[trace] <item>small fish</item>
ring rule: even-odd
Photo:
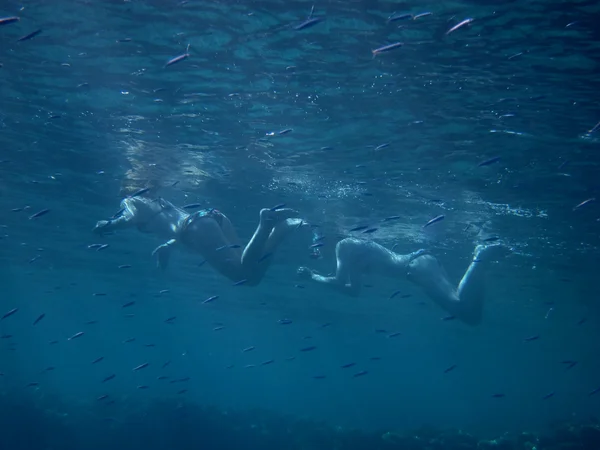
[[[260,365],[262,366],[269,365],[274,363],[274,360],[272,359],[264,361]]]
[[[145,188],[143,188],[137,191],[136,191],[128,197],[132,198],[140,196],[150,191],[152,189],[149,187]]]
[[[164,67],[165,68],[182,61],[190,57],[189,50],[189,43],[187,48],[186,53],[183,54],[173,58],[168,61],[167,62]]]
[[[17,39],[17,42],[20,42],[29,40],[40,34],[42,31],[42,29],[39,29],[32,32]]]
[[[186,209],[196,209],[201,207],[202,205],[199,203],[194,203],[186,205],[185,205],[181,208]]]
[[[399,332],[395,332],[390,334],[386,337],[391,338],[396,337],[401,335],[403,333]]]
[[[173,316],[168,318],[163,322],[167,323],[172,324],[173,322],[176,318],[176,316]]]
[[[17,22],[21,19],[20,18],[15,16],[11,16],[13,17],[8,17],[0,18],[0,26],[6,25]]]
[[[600,122],[598,122],[593,128],[588,131],[589,134],[592,134],[599,129],[600,129]]]
[[[116,376],[116,374],[112,374],[104,378],[102,382],[103,382],[103,383],[111,380],[115,378]]]
[[[91,362],[92,365],[96,364],[102,361],[105,358],[102,356],[97,358]]]
[[[378,230],[378,228],[374,227],[375,228],[370,228],[364,231],[363,230],[363,234],[371,234]]]
[[[132,301],[128,302],[122,305],[122,308],[126,308],[132,306],[136,303],[135,301]]]
[[[374,151],[378,151],[383,149],[389,147],[390,144],[388,143],[384,143],[379,145],[374,148]]]
[[[26,387],[34,387],[39,386],[39,382],[31,382],[27,384]]]
[[[219,296],[217,295],[213,295],[215,296],[212,296],[208,298],[202,302],[204,304],[209,303],[219,298]]]
[[[278,132],[279,135],[283,135],[289,133],[293,131],[291,128],[287,128],[289,129],[285,129]]]
[[[372,51],[373,56],[399,48],[403,46],[404,44],[400,42],[396,42],[391,44],[374,49]]]
[[[198,265],[198,267],[199,267],[203,266],[206,262],[206,260],[201,261]]]
[[[597,393],[600,392],[600,387],[597,388],[593,390],[588,393],[588,396],[592,396]]]
[[[324,246],[324,244],[322,243],[316,243],[309,246],[310,249],[318,248]]]
[[[178,390],[177,395],[181,395],[187,392],[187,389],[183,389],[179,391]]]
[[[452,315],[448,315],[450,316],[446,316],[441,319],[443,321],[448,321],[455,320],[456,318],[456,316]]]
[[[480,167],[487,166],[492,164],[501,160],[501,158],[500,156],[496,156],[488,159],[481,162],[476,166]]]
[[[577,323],[577,325],[581,325],[585,323],[587,320],[587,318],[584,318],[580,319]]]
[[[68,340],[70,341],[78,338],[84,335],[86,333],[82,332],[78,332],[76,333],[67,339]]]
[[[261,257],[258,261],[259,262],[261,262],[272,256],[272,253],[267,253]]]
[[[546,400],[554,396],[555,394],[554,390],[553,392],[551,392],[547,394],[542,397],[543,400]]]
[[[29,220],[31,220],[42,216],[45,215],[50,212],[50,209],[43,209],[30,216],[29,215]]]
[[[168,376],[161,376],[157,377],[157,380],[165,380],[169,378]]]
[[[109,397],[106,393],[105,395],[102,395],[96,398],[98,399],[95,400],[100,401],[101,401]]]
[[[413,18],[413,15],[409,13],[403,13],[405,14],[401,14],[393,15],[388,18],[388,22],[393,22],[402,20],[411,19]]]
[[[143,389],[147,389],[150,387],[146,385],[140,385],[136,387],[138,388],[136,389],[145,390]]]
[[[390,216],[383,219],[383,222],[389,222],[387,221],[397,220],[401,218],[401,216],[396,215],[394,216]]]
[[[425,228],[433,224],[441,221],[444,220],[445,216],[444,215],[440,215],[430,220],[424,225],[423,224],[423,228]]]
[[[143,369],[149,366],[149,363],[145,363],[141,364],[132,369],[132,371],[138,371]]]
[[[255,346],[249,346],[251,347],[244,348],[242,351],[243,353],[251,351],[255,349]]]
[[[452,365],[450,366],[444,370],[444,373],[448,373],[454,370],[457,366],[456,365]]]
[[[0,319],[1,320],[3,320],[11,316],[17,312],[18,310],[18,308],[14,308],[3,315]]]
[[[300,349],[301,352],[306,352],[314,350],[318,347],[315,346],[311,346],[307,347]]]
[[[528,337],[524,339],[525,342],[529,342],[534,341],[539,339],[539,335],[535,335]]]
[[[45,315],[43,312],[42,314],[37,317],[37,318],[33,323],[33,325],[35,325],[39,323],[45,316]]]
[[[103,244],[98,247],[97,247],[96,251],[100,251],[105,249],[109,247],[109,244]]]
[[[418,14],[413,17],[413,20],[416,20],[423,17],[429,16],[433,14],[432,12],[424,12],[419,14]]]
[[[171,361],[172,360],[169,360],[167,361],[163,364],[161,368],[164,369],[168,366],[170,365]]]
[[[240,248],[240,245],[236,244],[231,244],[233,245],[227,245],[221,246],[217,248],[216,247],[216,251],[220,251],[226,249],[233,249]]]
[[[472,22],[473,22],[474,19],[472,18],[467,18],[454,26],[447,31],[446,34],[447,35],[448,35],[462,27]]]
[[[585,200],[574,207],[573,206],[573,211],[577,210],[583,207],[584,206],[589,204],[595,201],[597,199],[593,197]]]
[[[360,225],[362,226],[357,226],[349,230],[349,232],[354,232],[359,231],[366,230],[370,227],[367,225]]]
[[[131,266],[133,265],[126,264],[124,265],[119,265],[118,268],[121,269],[125,269],[133,267]]]
[[[482,239],[482,242],[494,242],[499,240],[500,238],[497,236],[492,236]]]
[[[283,203],[281,204],[279,204],[269,209],[273,212],[279,210],[285,207],[287,205]]]
[[[358,372],[354,374],[353,373],[353,377],[359,377],[364,376],[368,374],[368,371],[361,371],[359,372]]]
[[[241,280],[236,282],[231,285],[233,286],[239,286],[244,284],[249,280],[245,279],[243,279]]]
[[[343,368],[341,369],[344,369],[352,367],[356,365],[356,363],[352,362],[350,363],[345,364],[339,367]]]
[[[381,357],[370,357],[369,360],[374,361],[378,361],[382,359]]]
[[[318,17],[311,17],[313,18],[309,18],[303,22],[295,26],[294,25],[294,30],[298,31],[312,27],[319,23],[323,21],[323,19]]]
[[[159,294],[162,295],[170,292],[170,290],[166,289],[159,291]]]
[[[130,343],[135,341],[137,339],[135,338],[130,338],[125,340],[124,339],[123,343]]]
[[[287,325],[292,324],[292,320],[283,318],[285,319],[282,319],[278,320],[278,323],[282,325]]]
[[[501,393],[497,393],[492,395],[492,398],[504,398],[505,396],[506,395]]]
[[[181,383],[189,381],[192,378],[188,377],[184,377],[179,379],[173,380],[170,381],[171,384],[177,383]]]
[[[213,327],[213,331],[219,331],[225,328],[225,326],[218,326],[214,328]]]

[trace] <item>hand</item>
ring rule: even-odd
[[[303,280],[307,280],[311,279],[313,272],[312,270],[306,267],[299,267],[297,271],[297,274],[299,278]]]

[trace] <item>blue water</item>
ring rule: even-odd
[[[466,2],[323,1],[315,3],[314,16],[325,19],[309,28],[293,29],[309,17],[311,1],[38,1],[5,1],[0,6],[0,17],[19,16],[18,22],[0,25],[0,250],[1,311],[19,310],[0,322],[0,405],[6,410],[22,404],[20,413],[1,415],[0,427],[13,430],[28,423],[47,430],[34,446],[11,434],[13,448],[66,448],[52,433],[60,424],[84,449],[103,437],[118,447],[122,430],[149,429],[156,423],[181,422],[180,408],[207,408],[225,437],[229,432],[226,415],[240,414],[246,426],[261,414],[269,414],[267,435],[279,420],[312,420],[334,429],[376,433],[425,427],[457,429],[485,438],[524,431],[543,433],[563,421],[583,423],[598,415],[600,395],[588,395],[600,385],[597,282],[600,211],[595,200],[574,210],[581,201],[598,198],[600,57],[599,33],[600,5],[590,1]],[[321,260],[310,259],[311,232],[299,233],[282,244],[264,281],[257,287],[233,286],[194,254],[176,253],[167,272],[159,271],[149,253],[162,241],[131,229],[102,237],[90,232],[97,221],[114,215],[123,197],[145,186],[177,205],[195,203],[219,209],[230,218],[244,243],[253,235],[260,209],[283,203],[295,209],[325,237]],[[335,270],[334,246],[353,226],[380,224],[368,238],[404,254],[424,247],[441,261],[454,283],[461,279],[477,241],[496,234],[513,252],[490,269],[483,324],[475,327],[443,319],[447,314],[406,281],[367,277],[360,298],[350,298],[297,279],[297,266],[309,266],[325,274]],[[433,13],[413,20],[387,22],[392,13]],[[398,41],[404,46],[375,56],[372,50]],[[450,28],[468,17],[474,21],[446,35]],[[424,229],[423,224],[440,214],[446,219]],[[190,56],[167,67],[166,62],[188,51]],[[51,212],[29,221],[29,216],[45,208]],[[111,245],[100,252],[87,246],[96,243]],[[16,41],[37,29],[43,30],[31,39]],[[395,215],[401,218],[381,225],[382,218]],[[175,430],[164,426],[165,443]],[[202,305],[213,294],[220,299]],[[397,289],[405,295],[388,298]]]

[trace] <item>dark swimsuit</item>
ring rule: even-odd
[[[182,225],[180,233],[185,231],[195,220],[204,217],[210,217],[215,220],[221,228],[223,224],[224,215],[219,211],[213,208],[208,209],[203,209],[193,213],[186,218]]]

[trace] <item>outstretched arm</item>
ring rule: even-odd
[[[356,278],[350,279],[350,283],[346,285],[345,278],[340,277],[339,269],[336,276],[329,277],[323,276],[312,270],[306,267],[300,267],[298,270],[298,275],[303,279],[310,279],[316,282],[330,287],[340,292],[353,297],[357,297],[360,293],[360,280]]]
[[[122,212],[118,217],[113,219],[103,220],[98,221],[93,230],[93,232],[102,233],[131,227],[136,225],[136,208],[131,205],[130,199],[125,199],[121,202]]]

